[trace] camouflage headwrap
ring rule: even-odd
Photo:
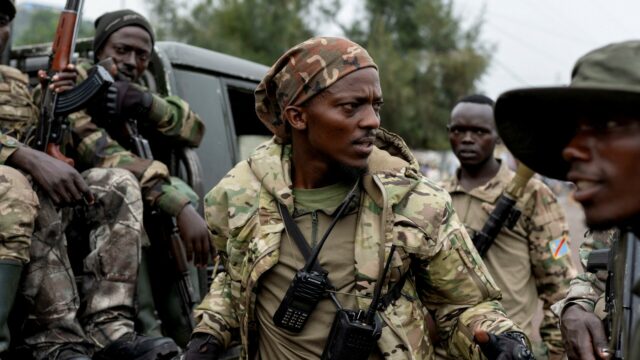
[[[325,37],[315,37],[295,46],[282,55],[271,68],[255,90],[256,112],[258,117],[276,136],[279,142],[286,143],[289,139],[281,113],[288,106],[294,105],[298,106],[324,90],[341,78],[357,70],[368,67],[378,67],[365,49],[352,41],[343,38]]]

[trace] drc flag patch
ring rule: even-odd
[[[567,234],[557,239],[553,240],[549,243],[549,247],[553,258],[556,259],[561,258],[569,253],[568,238]]]

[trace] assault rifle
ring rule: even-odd
[[[194,290],[191,282],[186,254],[178,229],[175,217],[171,216],[169,222],[170,226],[169,245],[169,254],[171,259],[176,266],[176,270],[179,275],[178,288],[181,301],[181,307],[183,314],[188,320],[189,331],[192,332],[195,326],[194,320],[191,314],[193,307],[196,305],[193,296]],[[124,124],[125,134],[129,139],[133,152],[140,157],[146,159],[153,160],[153,155],[148,140],[139,133],[136,119],[129,118]],[[163,217],[167,216],[156,211],[152,216]],[[165,224],[165,221],[160,222]]]
[[[504,225],[511,229],[515,225],[521,214],[519,210],[515,208],[517,201],[521,197],[528,182],[533,175],[534,172],[520,162],[516,170],[516,174],[512,181],[508,184],[506,190],[500,196],[497,201],[496,206],[489,216],[481,231],[477,232],[473,237],[472,241],[482,258],[495,240]]]
[[[605,290],[605,308],[607,315],[604,321],[604,327],[610,343],[610,352],[613,360],[629,360],[636,359],[640,350],[638,327],[640,319],[640,240],[631,233],[626,233],[613,241],[610,248],[593,250],[588,257],[587,271],[594,272],[606,269],[608,273]]]
[[[34,147],[72,166],[74,165],[73,160],[63,155],[59,150],[59,146],[65,131],[68,127],[67,120],[67,115],[85,108],[88,102],[104,91],[113,83],[113,79],[106,69],[98,65],[92,69],[87,79],[73,89],[59,94],[53,91],[46,85],[42,98],[40,120],[36,133]],[[75,44],[83,0],[67,0],[66,5],[60,16],[49,62],[48,73],[49,80],[56,72],[62,72],[71,61],[75,48]]]

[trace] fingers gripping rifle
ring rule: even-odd
[[[508,184],[506,190],[500,196],[497,201],[496,206],[489,216],[481,231],[477,232],[473,237],[472,241],[482,258],[495,240],[498,234],[505,225],[510,228],[514,226],[521,214],[519,210],[515,208],[517,201],[521,197],[528,182],[533,175],[534,172],[520,162],[516,170],[516,174],[512,181]]]
[[[67,121],[67,115],[85,108],[88,102],[108,88],[114,82],[111,76],[102,66],[96,66],[90,73],[88,78],[73,89],[59,94],[45,85],[40,111],[40,121],[36,131],[35,148],[44,151],[48,154],[73,166],[73,160],[64,156],[60,151],[59,147],[64,131],[68,128]],[[52,53],[49,60],[48,79],[56,73],[64,70],[71,61],[75,48],[75,43],[83,0],[67,0],[66,6],[61,14],[52,48]]]
[[[181,301],[181,305],[184,316],[188,319],[189,329],[191,332],[195,326],[191,313],[194,306],[196,305],[193,299],[194,288],[191,282],[186,254],[179,232],[177,225],[176,218],[172,216],[170,222],[169,254],[176,266],[176,270],[179,275],[178,289]],[[151,150],[148,140],[139,134],[136,119],[128,119],[124,124],[126,134],[130,140],[133,151],[140,157],[146,159],[153,160],[153,156]]]

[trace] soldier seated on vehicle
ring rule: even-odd
[[[166,166],[160,162],[142,158],[132,153],[129,138],[122,136],[122,125],[131,118],[136,120],[143,135],[153,132],[153,136],[162,136],[162,140],[185,146],[198,146],[204,133],[204,124],[196,114],[190,110],[186,102],[175,96],[163,97],[152,93],[137,84],[149,64],[154,43],[154,33],[148,21],[141,15],[131,10],[121,10],[103,14],[95,22],[94,54],[96,62],[110,57],[115,62],[116,72],[114,85],[116,97],[96,102],[85,112],[74,113],[70,118],[72,133],[80,148],[79,156],[84,163],[96,167],[120,167],[131,171],[140,181],[145,204],[177,218],[177,224],[189,258],[197,265],[206,266],[213,252],[205,222],[195,209],[193,203],[197,196],[191,191],[187,194],[182,190],[189,187],[174,184]],[[82,59],[79,63],[80,81],[86,76],[86,71],[92,63]],[[103,104],[108,104],[110,108],[104,109]]]
[[[179,350],[171,339],[140,337],[133,332],[134,298],[140,252],[142,202],[139,185],[130,173],[121,169],[87,169],[82,174],[66,163],[25,145],[31,139],[26,136],[38,123],[38,108],[34,104],[27,86],[28,78],[17,69],[2,65],[0,69],[0,91],[3,101],[0,113],[0,257],[0,358],[5,359],[22,359],[26,358],[64,360],[97,359],[152,359],[175,356]],[[87,229],[81,241],[90,251],[84,259],[84,270],[79,294],[69,260],[65,230]],[[8,43],[11,20],[16,10],[13,1],[0,1],[0,53]],[[11,352],[6,351],[9,347],[7,319],[16,295],[20,297],[20,310],[26,314],[24,319],[19,317]],[[53,77],[53,90],[64,91],[72,88],[77,78],[73,66]]]
[[[274,133],[274,138],[258,147],[248,160],[238,163],[205,198],[206,218],[227,272],[218,273],[205,299],[195,310],[197,325],[186,353],[186,359],[217,359],[239,333],[243,359],[318,359],[324,353],[353,354],[353,359],[424,359],[433,357],[433,347],[425,330],[423,306],[431,312],[448,351],[457,359],[480,359],[484,350],[491,358],[512,359],[517,352],[530,356],[525,335],[505,314],[498,300],[501,295],[452,208],[448,193],[420,175],[417,162],[401,138],[380,128],[379,110],[383,102],[377,66],[364,48],[348,40],[318,36],[291,48],[273,65],[256,90],[256,112],[261,121]],[[366,334],[357,337],[357,346],[338,335],[352,326],[366,327]],[[303,273],[302,269],[312,248],[316,248],[326,239],[317,259]],[[374,297],[383,305],[370,307]],[[483,349],[474,343],[474,332]]]
[[[640,173],[638,165],[640,154],[640,73],[640,40],[611,44],[592,51],[579,59],[573,68],[571,84],[567,87],[512,90],[501,95],[496,104],[496,120],[499,132],[505,144],[516,157],[536,172],[549,177],[574,182],[577,188],[573,197],[583,206],[587,225],[594,230],[605,230],[616,226],[623,232],[640,236]],[[553,307],[561,316],[561,327],[569,359],[607,359],[616,349],[610,349],[601,321],[593,312],[601,289],[594,275],[581,274],[572,284],[568,299]],[[627,324],[630,336],[626,354],[616,354],[634,360],[640,353],[640,333],[637,324]],[[614,347],[618,339],[613,335],[612,339]],[[620,294],[623,290],[616,287],[615,293]],[[636,290],[639,284],[632,284]]]
[[[78,147],[79,162],[86,167],[117,167],[131,171],[140,183],[146,214],[156,211],[161,214],[174,217],[188,260],[193,260],[195,265],[205,267],[215,254],[204,219],[196,210],[199,198],[189,186],[178,178],[170,176],[167,166],[159,161],[142,157],[132,145],[131,135],[124,132],[125,126],[129,125],[145,137],[155,139],[160,145],[153,150],[199,145],[204,133],[204,125],[198,115],[193,112],[185,101],[175,96],[163,97],[150,91],[139,84],[143,74],[149,65],[154,45],[154,33],[148,21],[142,15],[130,10],[120,10],[103,14],[95,21],[96,33],[94,40],[94,61],[101,61],[110,58],[114,61],[115,82],[105,98],[91,104],[86,110],[70,115],[69,120],[74,142]],[[143,317],[142,330],[150,334],[159,334],[159,322],[152,320],[155,316],[150,295],[145,291],[140,296],[145,314],[151,314]],[[81,59],[78,66],[80,80],[84,79],[93,61]],[[172,334],[178,341],[186,344],[191,329],[178,332],[184,335],[184,341]],[[144,270],[139,277],[142,282],[147,284],[149,275]],[[145,250],[149,244],[145,235],[142,243]],[[177,328],[175,324],[168,324],[171,329]]]

